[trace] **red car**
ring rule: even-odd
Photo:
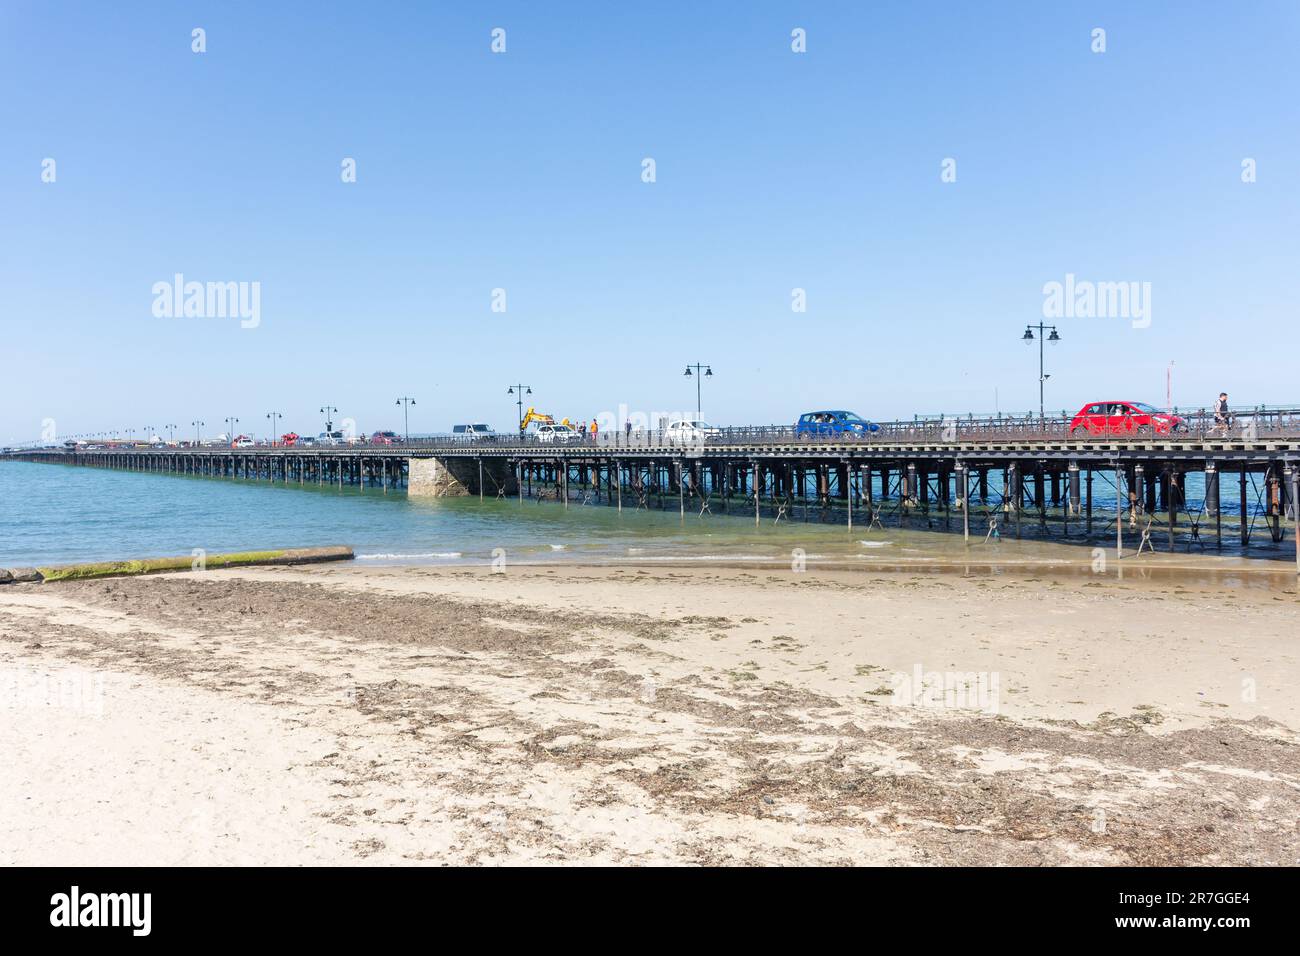
[[[401,443],[401,438],[395,432],[389,431],[377,431],[371,436],[370,443],[381,445],[395,445]]]
[[[1069,431],[1072,436],[1086,435],[1145,436],[1168,433],[1187,429],[1185,419],[1144,403],[1124,401],[1104,401],[1090,404],[1081,409],[1071,421]]]

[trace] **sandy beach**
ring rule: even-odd
[[[1300,861],[1300,663],[1296,589],[1028,572],[1013,576],[709,567],[414,568],[344,565],[203,572],[0,587],[0,864],[1140,864],[1294,864]]]

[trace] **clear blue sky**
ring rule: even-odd
[[[315,433],[325,401],[367,430],[402,427],[396,396],[415,395],[412,431],[444,430],[465,419],[512,425],[508,383],[524,380],[541,410],[584,418],[625,405],[646,412],[694,407],[686,362],[712,363],[704,416],[717,423],[787,422],[809,407],[848,407],[875,419],[945,411],[1037,408],[1037,353],[1018,340],[1042,314],[1044,283],[1065,278],[1152,283],[1151,326],[1137,330],[1126,319],[1061,319],[1062,343],[1049,353],[1049,409],[1115,396],[1164,403],[1166,365],[1174,360],[1174,403],[1202,406],[1222,388],[1238,403],[1300,401],[1295,372],[1300,161],[1300,4],[1175,3],[300,3],[83,3],[6,1],[0,9],[0,441],[35,439],[49,417],[61,435],[204,418],[211,434],[228,414],[265,433],[267,410],[285,412],[287,426]],[[261,282],[260,327],[242,330],[235,319],[155,318],[151,286],[180,272],[189,280]],[[357,159],[358,183],[340,182],[342,158]],[[792,28],[807,29],[807,54],[790,52]],[[490,52],[492,28],[507,29],[507,53]],[[793,287],[807,289],[807,313],[790,311]],[[944,158],[957,159],[957,183],[939,181]],[[192,28],[207,30],[207,53],[191,52]],[[1106,53],[1090,51],[1092,28],[1106,28]],[[641,182],[642,158],[656,159],[657,183]],[[1256,159],[1258,182],[1241,183],[1244,157]],[[496,287],[507,289],[507,313],[489,311]],[[56,159],[57,182],[40,181],[44,158]]]

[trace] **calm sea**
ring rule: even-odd
[[[337,544],[350,545],[361,561],[378,563],[487,564],[499,548],[513,562],[637,563],[682,560],[788,565],[795,559],[863,565],[920,565],[969,559],[1087,565],[1097,544],[1107,546],[1108,538],[1065,545],[1031,540],[984,541],[984,528],[972,528],[973,545],[963,546],[959,518],[952,521],[956,534],[887,527],[869,530],[819,522],[796,505],[793,517],[774,524],[770,513],[757,528],[751,516],[679,514],[674,499],[663,512],[549,502],[502,500],[409,498],[402,492],[171,476],[0,460],[0,567],[170,555]],[[1258,555],[1280,570],[1294,552],[1289,531],[1282,545],[1272,545],[1260,526]],[[1202,560],[1201,552],[1180,547],[1178,555],[1157,555],[1153,560]],[[1113,498],[1095,503],[1099,532],[1113,508]],[[1239,557],[1221,559],[1241,566]]]

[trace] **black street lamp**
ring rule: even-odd
[[[327,435],[333,430],[332,425],[332,415],[338,412],[337,408],[326,404],[319,409],[319,412],[325,416],[325,430]]]
[[[395,404],[403,406],[404,410],[405,438],[405,442],[409,445],[409,406],[416,404],[415,399],[410,397],[401,397],[396,400]]]
[[[1045,334],[1050,329],[1050,335],[1046,336],[1046,341],[1055,344],[1061,340],[1055,326],[1047,326],[1041,322],[1036,326],[1028,325],[1021,340],[1027,345],[1032,343],[1035,338],[1033,330],[1038,329],[1038,338],[1040,349],[1040,372],[1039,376],[1040,390],[1040,422],[1045,419],[1044,410],[1044,383],[1051,375],[1044,373],[1044,350],[1043,346]]]
[[[174,430],[180,426],[174,424],[168,424],[163,427],[168,428],[169,434],[169,441],[174,441]]]
[[[228,417],[224,420],[227,425],[227,433],[229,441],[233,444],[236,437],[234,433],[234,425],[239,423],[239,419],[235,417]]]
[[[519,431],[522,435],[524,429],[522,408],[523,400],[523,396],[532,394],[531,387],[523,384],[517,384],[508,388],[507,394],[517,396],[518,416],[518,425]]]
[[[712,377],[713,374],[710,366],[698,364],[686,366],[685,377],[692,377],[692,370],[694,369],[697,388],[697,420],[701,418],[701,381],[702,377]]]
[[[272,445],[274,446],[278,444],[278,434],[277,421],[283,417],[280,413],[273,411],[266,414],[266,418],[272,421],[271,431]]]
[[[201,444],[201,429],[205,424],[205,422],[199,420],[195,420],[190,423],[196,430],[196,445]]]

